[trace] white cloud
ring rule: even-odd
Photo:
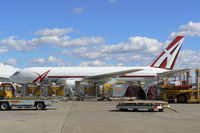
[[[49,56],[48,61],[48,62],[53,63],[55,63],[59,60],[57,58],[53,56]]]
[[[94,44],[98,44],[105,43],[105,40],[101,37],[94,37],[86,38],[88,37],[83,37],[81,38],[76,39],[72,40],[69,40],[61,41],[58,43],[57,43],[56,47],[62,47],[77,46],[85,46]]]
[[[116,0],[107,0],[110,2],[108,3],[114,3],[118,1]]]
[[[180,53],[177,59],[177,61],[175,65],[175,68],[173,69],[182,69],[187,68],[191,69],[191,75],[192,79],[191,77],[190,82],[193,82],[194,84],[195,80],[195,69],[200,68],[200,51],[196,51],[188,49],[185,50],[181,51],[180,52]]]
[[[64,67],[66,67],[69,66],[67,67],[72,66],[71,62],[67,61],[61,61],[55,66]]]
[[[48,44],[55,44],[61,42],[59,41],[63,39],[56,36],[45,36],[40,38],[35,38],[31,40],[28,40],[26,41],[27,45],[36,46]],[[65,36],[66,38],[68,37],[66,36]]]
[[[148,63],[146,62],[150,63],[151,60],[157,56],[164,47],[165,43],[158,42],[157,40],[144,37],[130,37],[127,42],[122,42],[118,44],[112,45],[99,45],[91,47],[81,47],[76,49],[68,50],[63,50],[62,53],[63,55],[67,55],[71,56],[75,58],[90,60],[104,60],[102,61],[115,60],[122,62],[120,63],[134,62],[138,63],[136,62],[142,63],[140,62]],[[89,65],[85,63],[84,63],[83,65]]]
[[[180,53],[178,57],[177,61],[175,65],[175,69],[189,68],[192,69],[200,68],[200,51],[196,51],[188,49],[186,50],[180,51]],[[96,59],[96,60],[82,62],[79,66],[83,67],[92,66],[124,66],[124,64],[123,63],[119,63],[115,65],[106,63],[106,62]],[[137,62],[141,65],[148,65],[144,63],[148,62],[148,63],[154,58],[150,57],[146,57],[141,55],[141,56],[136,57],[132,57],[129,61],[130,63],[131,59],[134,63],[134,61],[137,60]],[[127,60],[128,57],[125,57],[125,55],[123,60]],[[138,58],[136,60],[135,58],[136,58]],[[142,59],[143,58],[145,59]]]
[[[49,66],[53,66],[51,65],[56,66],[63,66],[61,67],[66,66],[71,66],[71,62],[65,61],[64,62],[61,58],[53,57],[55,56],[50,56],[46,59],[43,58],[31,59],[29,61],[32,67],[33,66],[45,66],[43,65]]]
[[[150,53],[159,51],[163,46],[163,45],[160,41],[159,43],[156,39],[152,39],[145,37],[141,37],[137,36],[135,37],[130,37],[127,42],[123,42],[116,45],[109,45],[105,46],[103,50],[101,51],[106,52],[111,52],[113,53],[118,52],[116,53],[121,52],[131,52],[138,51],[138,50],[143,53]]]
[[[178,57],[177,62],[175,66],[175,68],[179,69],[180,68],[194,68],[192,69],[200,68],[200,57],[199,59],[200,55],[200,51],[196,51],[188,49],[181,51]]]
[[[0,40],[1,50],[0,48],[0,53],[4,53],[10,51],[16,51],[20,52],[36,50],[39,46],[45,45],[49,45],[51,44],[55,46],[56,47],[70,47],[85,46],[89,45],[96,44],[104,43],[106,41],[101,37],[84,37],[73,39],[72,40],[69,36],[63,35],[65,34],[73,31],[73,29],[72,28],[60,29],[57,28],[53,29],[46,29],[37,31],[33,34],[41,36],[30,40],[22,39],[18,39],[18,36],[11,36],[7,38]]]
[[[73,12],[77,14],[81,14],[84,10],[84,8],[75,8],[74,7]]]
[[[46,60],[42,58],[39,58],[35,59],[31,59],[30,62],[32,64],[42,64],[46,63]]]
[[[92,62],[92,65],[97,66],[103,66],[107,63],[97,60],[96,60]]]
[[[53,56],[49,56],[48,61],[46,62],[51,63],[57,63],[62,62],[62,59],[57,58]]]
[[[37,49],[38,46],[43,45],[59,43],[59,41],[63,38],[59,38],[55,36],[51,36],[38,38],[35,38],[31,40],[27,40],[21,39],[23,40],[16,40],[19,38],[16,36],[9,36],[11,37],[1,40],[0,39],[0,44],[4,47],[4,51],[13,50],[20,52],[25,51],[31,51]]]
[[[95,66],[109,66],[106,64],[107,63],[99,60],[95,60],[93,61],[87,62],[83,62],[80,64],[78,65],[81,67]]]
[[[88,62],[83,62],[79,64],[79,67],[87,67],[91,64]]]
[[[17,64],[17,60],[16,60],[12,58],[9,59],[4,63],[9,65],[13,65]]]
[[[1,44],[7,49],[13,49],[17,51],[29,51],[35,49],[35,47],[30,46],[32,45],[27,45],[29,44],[27,40],[15,40],[19,37],[15,36],[10,36],[10,37],[6,39],[0,40],[0,44]]]
[[[170,35],[170,37],[174,37],[178,35],[188,36],[192,36],[190,37],[195,36],[199,36],[200,38],[200,22],[196,22],[196,23],[191,21],[186,25],[181,25],[177,32],[172,32]]]
[[[0,53],[3,53],[8,52],[8,48],[7,48],[3,46],[1,47],[0,48]]]
[[[122,63],[119,63],[116,65],[120,67],[123,66],[125,65]]]
[[[59,28],[49,29],[48,28],[34,32],[35,35],[42,36],[60,36],[74,31],[73,28],[65,28],[61,29]]]

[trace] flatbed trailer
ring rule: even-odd
[[[26,108],[29,108],[34,107],[38,110],[43,110],[47,107],[45,106],[51,106],[52,104],[51,100],[39,98],[8,98],[6,99],[1,99],[0,102],[0,109],[3,110],[9,110],[13,108],[13,107],[24,108],[22,107]]]
[[[164,107],[169,107],[168,103],[164,101],[152,100],[135,100],[131,101],[121,101],[117,104],[116,108],[123,111],[130,110],[136,111],[141,110],[147,110],[151,112],[157,111],[162,112],[164,109]]]

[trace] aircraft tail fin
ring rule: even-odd
[[[150,67],[153,67],[166,69],[173,70],[174,66],[180,50],[183,42],[184,40],[184,36],[177,36],[167,47],[167,48],[163,50],[159,56],[150,64]]]

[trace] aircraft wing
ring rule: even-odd
[[[120,71],[108,73],[97,75],[84,78],[84,79],[93,80],[97,80],[106,78],[110,78],[118,75],[122,75],[125,74],[139,71],[144,70],[142,69],[130,69],[128,70]]]
[[[169,76],[167,77],[174,76],[179,76],[181,72],[182,73],[183,73],[191,69],[180,69],[178,70],[174,70],[161,73],[158,73],[157,75],[158,77],[162,77]]]

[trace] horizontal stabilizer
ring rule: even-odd
[[[191,69],[180,69],[178,70],[174,70],[161,73],[158,73],[157,75],[158,77],[162,77],[169,76],[167,77],[179,76],[181,72],[182,73],[183,73]]]

